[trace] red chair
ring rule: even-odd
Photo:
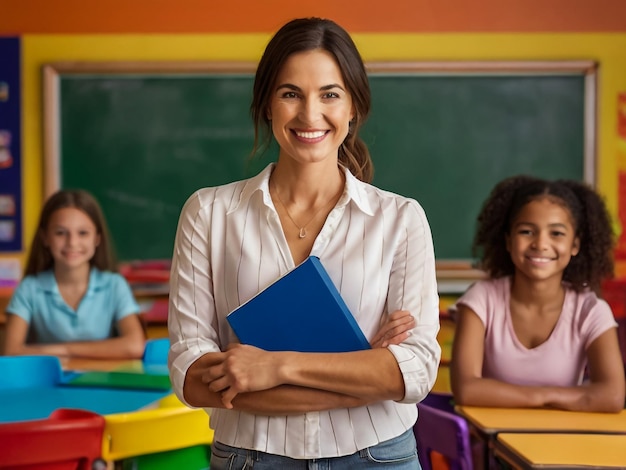
[[[6,423],[0,423],[0,446],[2,450],[0,458],[0,468],[8,470],[97,470],[106,468],[106,463],[101,460],[105,420],[103,416],[87,411],[75,409],[58,409],[45,419]]]

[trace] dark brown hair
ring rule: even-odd
[[[602,279],[612,277],[614,268],[613,251],[615,241],[610,216],[603,200],[594,189],[581,182],[569,180],[559,180],[551,181],[523,175],[506,178],[495,186],[484,203],[478,217],[478,223],[473,245],[474,255],[481,255],[481,267],[492,277],[496,278],[514,274],[515,268],[506,246],[506,235],[510,233],[511,223],[523,207],[531,201],[546,198],[564,207],[572,217],[576,235],[580,241],[580,251],[570,262],[563,273],[563,280],[569,282],[578,292],[587,286],[598,293]]]
[[[286,60],[293,54],[318,49],[326,51],[335,58],[348,92],[351,96],[355,112],[354,118],[350,123],[350,132],[339,149],[339,161],[345,166],[359,179],[366,182],[371,182],[373,175],[373,165],[367,147],[357,133],[369,115],[371,104],[371,96],[368,78],[363,61],[350,35],[341,27],[331,20],[318,18],[302,18],[293,20],[282,26],[269,42],[258,65],[254,82],[251,109],[255,132],[253,154],[267,150],[271,141],[271,123],[267,115],[273,88],[278,74]]]
[[[24,275],[34,275],[42,271],[53,269],[54,260],[48,248],[44,245],[43,234],[47,229],[51,217],[54,212],[63,208],[77,208],[86,214],[94,224],[97,232],[100,236],[100,241],[90,262],[91,266],[101,270],[116,271],[116,265],[106,222],[99,204],[92,195],[83,190],[68,190],[58,191],[49,197],[42,208],[36,232],[32,241]]]

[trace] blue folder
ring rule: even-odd
[[[343,352],[370,349],[370,345],[326,271],[317,257],[312,256],[273,283],[254,297],[230,313],[227,319],[241,343],[255,346],[270,351],[329,352]]]

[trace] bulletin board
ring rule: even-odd
[[[0,187],[0,253],[7,252],[19,252],[22,248],[21,144],[21,118],[20,105],[21,101],[20,58],[20,39],[16,37],[0,37]],[[5,278],[4,273],[0,271],[0,280]]]

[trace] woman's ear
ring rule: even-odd
[[[572,245],[571,256],[576,256],[580,251],[580,241],[579,237],[575,237],[575,238]]]

